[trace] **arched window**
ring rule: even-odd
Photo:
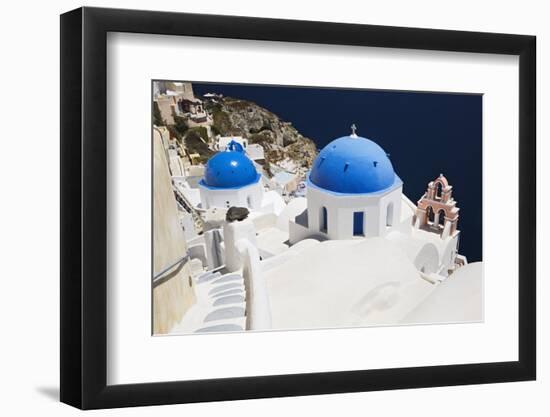
[[[426,211],[426,223],[433,223],[434,221],[435,214],[432,207],[430,206],[429,205]]]
[[[320,216],[320,231],[326,233],[328,232],[328,215],[326,207],[322,207],[321,209]]]
[[[438,199],[438,200],[442,198],[443,192],[443,184],[440,182],[438,182],[436,183],[435,198]]]
[[[386,214],[386,226],[389,227],[393,226],[393,217],[394,215],[393,210],[393,206],[394,208],[393,202],[390,202],[387,207]]]
[[[438,213],[438,224],[443,227],[444,227],[445,221],[445,212],[442,208]]]

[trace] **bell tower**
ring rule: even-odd
[[[418,202],[414,225],[416,229],[421,228],[425,230],[440,234],[442,239],[453,236],[457,231],[457,225],[459,216],[458,213],[460,209],[456,206],[456,202],[452,196],[452,188],[445,176],[441,175],[429,183],[426,192]]]

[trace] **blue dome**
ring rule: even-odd
[[[232,140],[227,144],[226,148],[227,150],[234,151],[244,152],[244,149],[242,145],[238,142],[234,140]]]
[[[219,152],[209,159],[206,165],[204,177],[200,182],[201,185],[211,188],[238,188],[252,184],[256,182],[260,179],[260,175],[258,174],[252,161],[240,150],[228,150],[223,152]]]
[[[345,136],[334,140],[322,149],[314,162],[309,178],[313,184],[323,189],[337,193],[354,194],[375,193],[386,189],[399,180],[385,151],[373,141],[362,137]]]

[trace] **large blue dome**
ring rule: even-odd
[[[332,192],[350,194],[359,194],[380,192],[392,186],[396,181],[400,181],[394,172],[393,167],[385,151],[374,142],[366,138],[355,136],[345,136],[334,140],[322,149],[314,162],[309,178],[313,185]]]
[[[241,150],[227,150],[216,154],[207,161],[204,177],[200,182],[201,185],[211,188],[221,188],[225,189],[232,188],[238,188],[252,184],[260,180],[260,176],[257,172],[253,163]]]

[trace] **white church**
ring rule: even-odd
[[[205,171],[204,178],[200,180],[199,185],[202,207],[206,209],[214,207],[224,208],[237,207],[246,207],[252,210],[260,210],[262,206],[264,188],[260,182],[261,176],[257,171],[252,161],[247,157],[241,144],[235,141],[230,141],[223,152],[219,152],[209,159]]]
[[[200,205],[207,226],[203,235],[189,247],[193,253],[201,252],[202,270],[195,276],[198,301],[173,329],[172,333],[233,331],[242,330],[291,329],[427,323],[473,322],[483,320],[482,301],[483,270],[481,262],[469,263],[459,252],[458,208],[447,180],[442,174],[429,183],[426,192],[415,204],[403,194],[403,181],[396,173],[387,153],[373,141],[358,135],[353,125],[351,134],[335,139],[321,150],[307,176],[306,197],[296,197],[286,204],[277,193],[266,189],[256,165],[247,157],[240,144],[233,142],[207,162],[203,178],[199,181]],[[225,219],[226,211],[233,207],[247,208],[249,214],[237,220]],[[224,297],[229,304],[219,303]]]
[[[399,226],[399,216],[401,212],[402,190],[403,183],[394,171],[391,162],[382,148],[370,140],[357,136],[354,131],[350,136],[341,137],[328,144],[320,153],[314,163],[307,180],[307,210],[304,216],[291,225],[290,241],[294,243],[312,235],[320,235],[330,239],[352,239],[356,237],[383,237],[395,227]]]

